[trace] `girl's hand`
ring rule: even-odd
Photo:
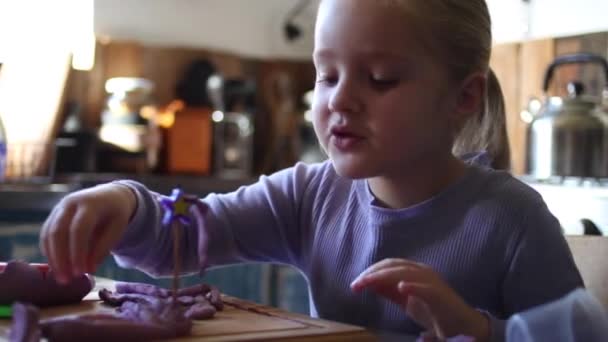
[[[136,198],[133,192],[125,186],[116,184],[106,184],[73,193],[60,200],[43,225],[40,238],[40,248],[47,257],[51,268],[58,282],[66,283],[73,278],[85,272],[92,272],[119,240],[125,231],[136,204]]]
[[[463,299],[453,290],[446,283],[441,277],[428,266],[403,259],[386,259],[371,266],[355,279],[350,286],[353,291],[358,292],[368,288],[377,293],[402,306],[410,317],[429,331],[441,339],[458,335],[466,335],[475,337],[476,341],[487,341],[490,336],[489,320],[482,314],[465,303]]]

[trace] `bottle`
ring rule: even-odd
[[[246,179],[251,176],[253,169],[253,142],[254,126],[253,115],[255,100],[255,85],[252,81],[239,79],[225,79],[219,75],[213,75],[207,80],[207,91],[215,109],[211,117],[214,124],[214,138],[213,142],[214,156],[213,167],[216,175],[223,178],[235,178]]]

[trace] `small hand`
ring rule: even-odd
[[[351,284],[351,289],[357,293],[367,288],[402,306],[409,316],[439,338],[444,338],[459,335],[466,335],[475,337],[477,341],[484,341],[489,339],[489,321],[485,316],[468,305],[436,272],[426,265],[402,259],[386,259],[371,266],[357,277]]]
[[[119,240],[126,229],[129,220],[136,205],[135,195],[126,186],[114,184],[108,184],[72,193],[61,200],[53,210],[43,225],[40,237],[40,246],[42,251],[47,257],[51,268],[57,280],[61,283],[66,283],[71,279],[85,272],[92,272]]]

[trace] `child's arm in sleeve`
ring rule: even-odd
[[[309,226],[310,215],[301,215],[310,205],[310,200],[306,201],[311,182],[320,166],[299,164],[293,168],[281,171],[270,176],[262,176],[258,182],[228,194],[210,194],[202,200],[207,209],[204,215],[200,205],[193,207],[194,226],[184,227],[181,240],[182,266],[187,273],[199,272],[203,267],[249,261],[264,261],[297,264],[308,235],[301,229],[302,225]],[[123,267],[136,268],[154,276],[169,275],[172,269],[172,238],[171,231],[162,227],[163,208],[158,202],[158,194],[149,191],[141,184],[127,181],[121,183],[131,188],[136,193],[138,206],[124,237],[112,251],[117,262]]]
[[[583,282],[568,245],[563,235],[559,222],[550,212],[544,203],[530,209],[524,221],[524,227],[517,238],[513,240],[513,255],[509,269],[506,274],[503,288],[504,298],[504,305],[508,313],[512,314],[560,298],[575,289],[583,286]]]
[[[556,300],[564,296],[576,288],[584,285],[558,221],[550,212],[543,202],[530,208],[523,222],[522,228],[514,237],[510,243],[508,256],[511,256],[510,261],[503,284],[503,306],[507,316]],[[504,330],[506,321],[492,319],[492,327],[494,340],[504,339]]]

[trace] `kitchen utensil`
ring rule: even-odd
[[[555,59],[546,71],[543,87],[545,94],[545,100],[537,114],[532,117],[532,121],[529,127],[528,152],[528,172],[538,179],[548,179],[554,177],[564,177],[599,178],[608,176],[608,152],[607,148],[608,136],[606,132],[608,114],[603,112],[600,105],[601,101],[585,95],[583,83],[577,82],[571,82],[568,86],[569,97],[565,98],[547,95],[554,72],[560,66],[567,64],[597,63],[601,65],[608,81],[608,62],[601,56],[581,53],[561,56]]]
[[[217,74],[208,79],[208,91],[215,110],[211,116],[214,123],[214,145],[213,149],[214,155],[214,171],[218,176],[226,178],[247,178],[252,174],[253,154],[253,139],[254,127],[252,115],[255,99],[255,86],[252,81],[236,79],[224,79]]]

